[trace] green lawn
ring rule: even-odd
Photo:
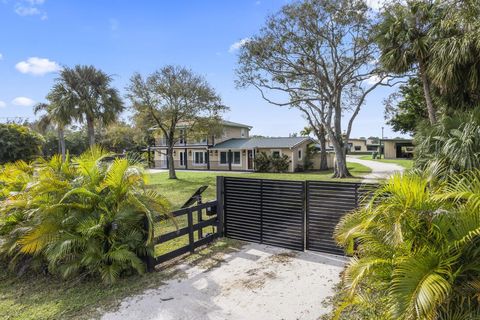
[[[406,169],[411,169],[413,165],[413,160],[409,159],[372,159],[372,156],[370,155],[365,155],[358,158],[364,160],[369,160],[381,162],[398,164]]]
[[[369,168],[359,164],[353,163],[349,163],[348,167],[354,178],[346,179],[331,179],[332,171],[301,173],[237,173],[225,172],[225,173],[185,171],[177,171],[177,180],[172,180],[168,179],[168,173],[164,172],[151,174],[148,183],[168,199],[171,203],[173,210],[181,207],[185,202],[200,186],[206,185],[210,187],[204,192],[203,197],[204,202],[216,199],[216,179],[217,175],[250,178],[276,179],[291,180],[314,180],[345,181],[356,182],[360,181],[362,176],[371,172]],[[160,235],[168,233],[187,226],[187,216],[183,215],[175,219],[175,221],[164,221],[156,225],[155,234]],[[157,256],[181,247],[188,244],[188,234],[163,243],[155,247],[155,252]],[[204,234],[212,232],[212,227],[207,227],[202,229]],[[194,224],[198,221],[196,213],[194,216]],[[198,237],[197,231],[194,235],[196,241]],[[203,212],[203,220],[208,218]]]
[[[354,178],[346,179],[332,179],[332,170],[326,171],[302,173],[237,173],[227,172],[218,173],[187,171],[177,171],[178,180],[169,180],[167,172],[155,173],[150,175],[148,183],[153,186],[171,202],[173,209],[178,209],[201,185],[208,185],[209,187],[204,194],[204,200],[214,200],[216,196],[216,177],[219,175],[226,176],[250,178],[275,179],[286,180],[318,180],[341,181],[357,182],[361,181],[361,177],[371,172],[371,169],[360,164],[352,163],[348,163],[348,167]]]

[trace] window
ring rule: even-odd
[[[180,162],[180,166],[184,166],[185,164],[185,153],[182,151],[179,152]]]
[[[298,159],[301,160],[302,160],[302,150],[300,150],[302,149],[298,150]]]
[[[242,128],[241,131],[241,137],[244,138],[245,136],[245,129]]]
[[[240,165],[241,163],[241,152],[239,151],[235,151],[231,152],[231,158],[232,156],[231,163],[234,165]],[[220,153],[220,164],[224,165],[229,164],[228,153],[230,152],[223,151],[221,152]]]
[[[234,151],[236,152],[232,152],[233,158],[233,159],[232,163],[236,165],[240,165],[241,163],[241,155],[240,151]]]
[[[361,146],[354,146],[355,151],[360,151],[361,150]]]
[[[277,158],[279,158],[281,156],[281,152],[278,150],[273,150],[271,154],[272,154],[272,157]]]
[[[184,129],[180,129],[179,132],[179,144],[185,144],[186,142],[185,135],[185,131]]]
[[[227,152],[222,151],[221,153],[220,151],[220,164],[228,164],[228,157]]]
[[[206,162],[206,153],[202,151],[198,151],[194,152],[194,161],[193,163],[198,165],[207,163]]]

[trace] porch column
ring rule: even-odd
[[[210,155],[210,150],[208,150],[207,149],[206,154],[207,170],[210,170],[210,160],[209,153]]]
[[[188,157],[187,148],[185,148],[184,153],[184,157],[185,159],[184,158],[185,169],[188,169]]]

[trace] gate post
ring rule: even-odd
[[[224,236],[224,181],[224,177],[222,176],[217,176],[216,181],[216,186],[217,208],[217,217],[218,221],[217,232],[220,238]]]

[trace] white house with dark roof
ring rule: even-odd
[[[228,121],[222,121],[223,129],[221,135],[214,137],[208,137],[195,141],[187,141],[186,139],[180,138],[178,143],[174,147],[173,155],[174,159],[174,165],[176,169],[201,170],[253,171],[255,171],[255,157],[262,152],[274,156],[280,156],[285,155],[290,159],[289,172],[293,172],[303,168],[308,145],[315,142],[311,137],[276,137],[272,138],[256,137],[250,137],[249,132],[252,127],[247,125]],[[155,167],[165,169],[169,166],[165,141],[161,137],[155,146],[150,148],[155,151]],[[314,166],[319,161],[312,159]],[[333,166],[333,158],[329,163]]]

